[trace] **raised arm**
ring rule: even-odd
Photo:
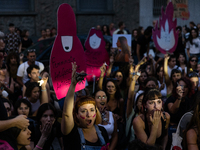
[[[62,117],[61,126],[61,130],[64,135],[66,135],[70,133],[74,126],[73,110],[74,106],[74,97],[75,87],[77,83],[76,76],[76,70],[77,66],[75,61],[73,64],[72,62],[72,76],[71,83],[69,89],[65,98],[63,110]]]
[[[180,106],[181,101],[183,96],[183,91],[181,86],[179,86],[175,89],[177,90],[178,97],[174,103],[168,103],[168,106],[169,112],[173,114],[177,112]]]
[[[164,74],[166,86],[170,86],[171,82],[168,74],[168,62],[169,56],[167,55],[165,55],[164,62]]]
[[[98,83],[98,88],[102,90],[103,88],[103,80],[106,69],[106,67],[104,63],[100,68],[101,72],[101,73]]]
[[[41,97],[40,101],[41,105],[45,103],[48,103],[49,102],[47,90],[46,85],[48,80],[48,76],[47,78],[43,77],[41,81],[45,81],[44,82],[41,86]]]
[[[111,73],[112,68],[114,63],[114,57],[112,55],[110,58],[110,64],[108,69],[106,73],[106,77],[109,77]]]

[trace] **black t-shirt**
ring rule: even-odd
[[[150,41],[149,37],[148,39],[143,35],[139,37],[137,43],[138,44],[140,45],[140,51],[139,49],[140,55],[141,56],[143,56],[145,52],[146,54],[148,46],[148,45]]]
[[[185,101],[181,101],[179,108],[175,114],[171,114],[169,111],[168,106],[169,103],[174,103],[176,100],[176,98],[172,96],[171,96],[166,100],[165,105],[165,111],[169,113],[170,115],[170,122],[172,123],[174,123],[178,124],[181,118],[186,112],[190,111],[191,107],[193,103],[192,100],[187,97],[186,96]]]
[[[134,38],[132,41],[132,55],[136,55],[137,47],[137,42]]]
[[[22,45],[23,48],[27,48],[31,46],[33,42],[32,43],[32,39],[28,38],[28,40],[24,40],[23,38],[21,39]]]
[[[75,124],[74,127],[71,132],[67,135],[64,135],[63,137],[63,141],[65,150],[81,150],[81,142],[80,137],[77,126]],[[107,132],[104,127],[98,126],[105,141],[107,144],[109,141],[109,140]],[[92,143],[86,140],[84,141],[86,141],[86,145],[95,146],[100,146],[101,144],[99,138],[98,141],[96,143]]]

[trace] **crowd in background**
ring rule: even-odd
[[[101,30],[103,35],[108,36],[115,34],[122,34],[117,40],[117,48],[113,48],[109,42],[105,45],[110,57],[110,63],[108,67],[104,63],[100,68],[101,74],[95,83],[89,82],[82,91],[75,92],[75,85],[85,79],[75,71],[77,67],[76,62],[72,62],[72,77],[70,87],[64,98],[60,100],[56,99],[55,92],[52,87],[51,76],[42,63],[36,60],[36,49],[26,49],[34,44],[29,35],[29,30],[22,31],[11,23],[9,25],[9,33],[0,32],[0,148],[11,149],[29,149],[40,150],[42,149],[49,150],[54,148],[53,142],[56,138],[61,149],[71,150],[72,149],[105,149],[113,150],[117,149],[142,150],[170,149],[174,139],[172,134],[180,129],[180,136],[183,138],[182,143],[183,149],[194,150],[200,149],[200,79],[200,25],[190,21],[189,26],[176,26],[179,35],[177,47],[175,51],[171,54],[164,54],[157,50],[152,39],[152,35],[156,22],[153,20],[153,24],[145,29],[142,27],[134,28],[131,33],[125,26],[125,22],[118,22],[118,29],[113,22],[109,25],[97,25],[96,29]],[[53,27],[54,28],[41,30],[41,37],[37,40],[40,41],[56,36],[57,29]],[[132,43],[131,48],[127,43],[127,39],[122,35],[125,34],[132,34]],[[27,61],[23,62],[24,56],[22,52],[27,50]],[[189,112],[190,116],[186,118],[182,117]],[[92,90],[94,85],[95,91]],[[178,125],[180,121],[180,128]]]

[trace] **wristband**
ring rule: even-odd
[[[42,150],[43,148],[38,146],[37,144],[36,146],[37,148]]]
[[[42,90],[40,91],[46,91],[46,89]]]

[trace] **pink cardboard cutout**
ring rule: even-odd
[[[172,2],[169,2],[166,8],[166,12],[164,14],[163,7],[162,8],[162,17],[159,18],[160,28],[159,30],[158,25],[158,20],[155,27],[156,28],[152,31],[153,33],[153,40],[157,49],[163,53],[166,54],[167,52],[170,53],[174,52],[177,46],[178,40],[178,32],[176,32],[176,28],[177,22],[176,18],[173,22],[173,6]]]
[[[97,29],[92,28],[89,33],[86,41],[85,44],[86,52],[85,50],[86,59],[86,63],[87,67],[86,72],[88,74],[86,78],[87,78],[88,81],[93,81],[93,78],[95,75],[96,79],[99,77],[100,77],[101,71],[100,72],[100,67],[106,62],[107,65],[109,65],[109,56],[105,48],[106,43],[105,43],[102,32],[99,30],[95,30]]]
[[[84,50],[76,34],[76,22],[74,13],[70,5],[68,4],[63,4],[59,7],[57,15],[58,19],[57,26],[58,24],[58,30],[57,34],[53,47],[50,59],[50,71],[52,79],[53,85],[57,98],[60,99],[66,96],[68,90],[71,82],[71,78],[72,68],[71,62],[76,62],[77,66],[77,72],[81,72],[82,70],[86,71],[86,66],[85,59]],[[77,83],[75,91],[78,91],[84,88],[85,88],[85,81],[82,82],[84,83]]]

